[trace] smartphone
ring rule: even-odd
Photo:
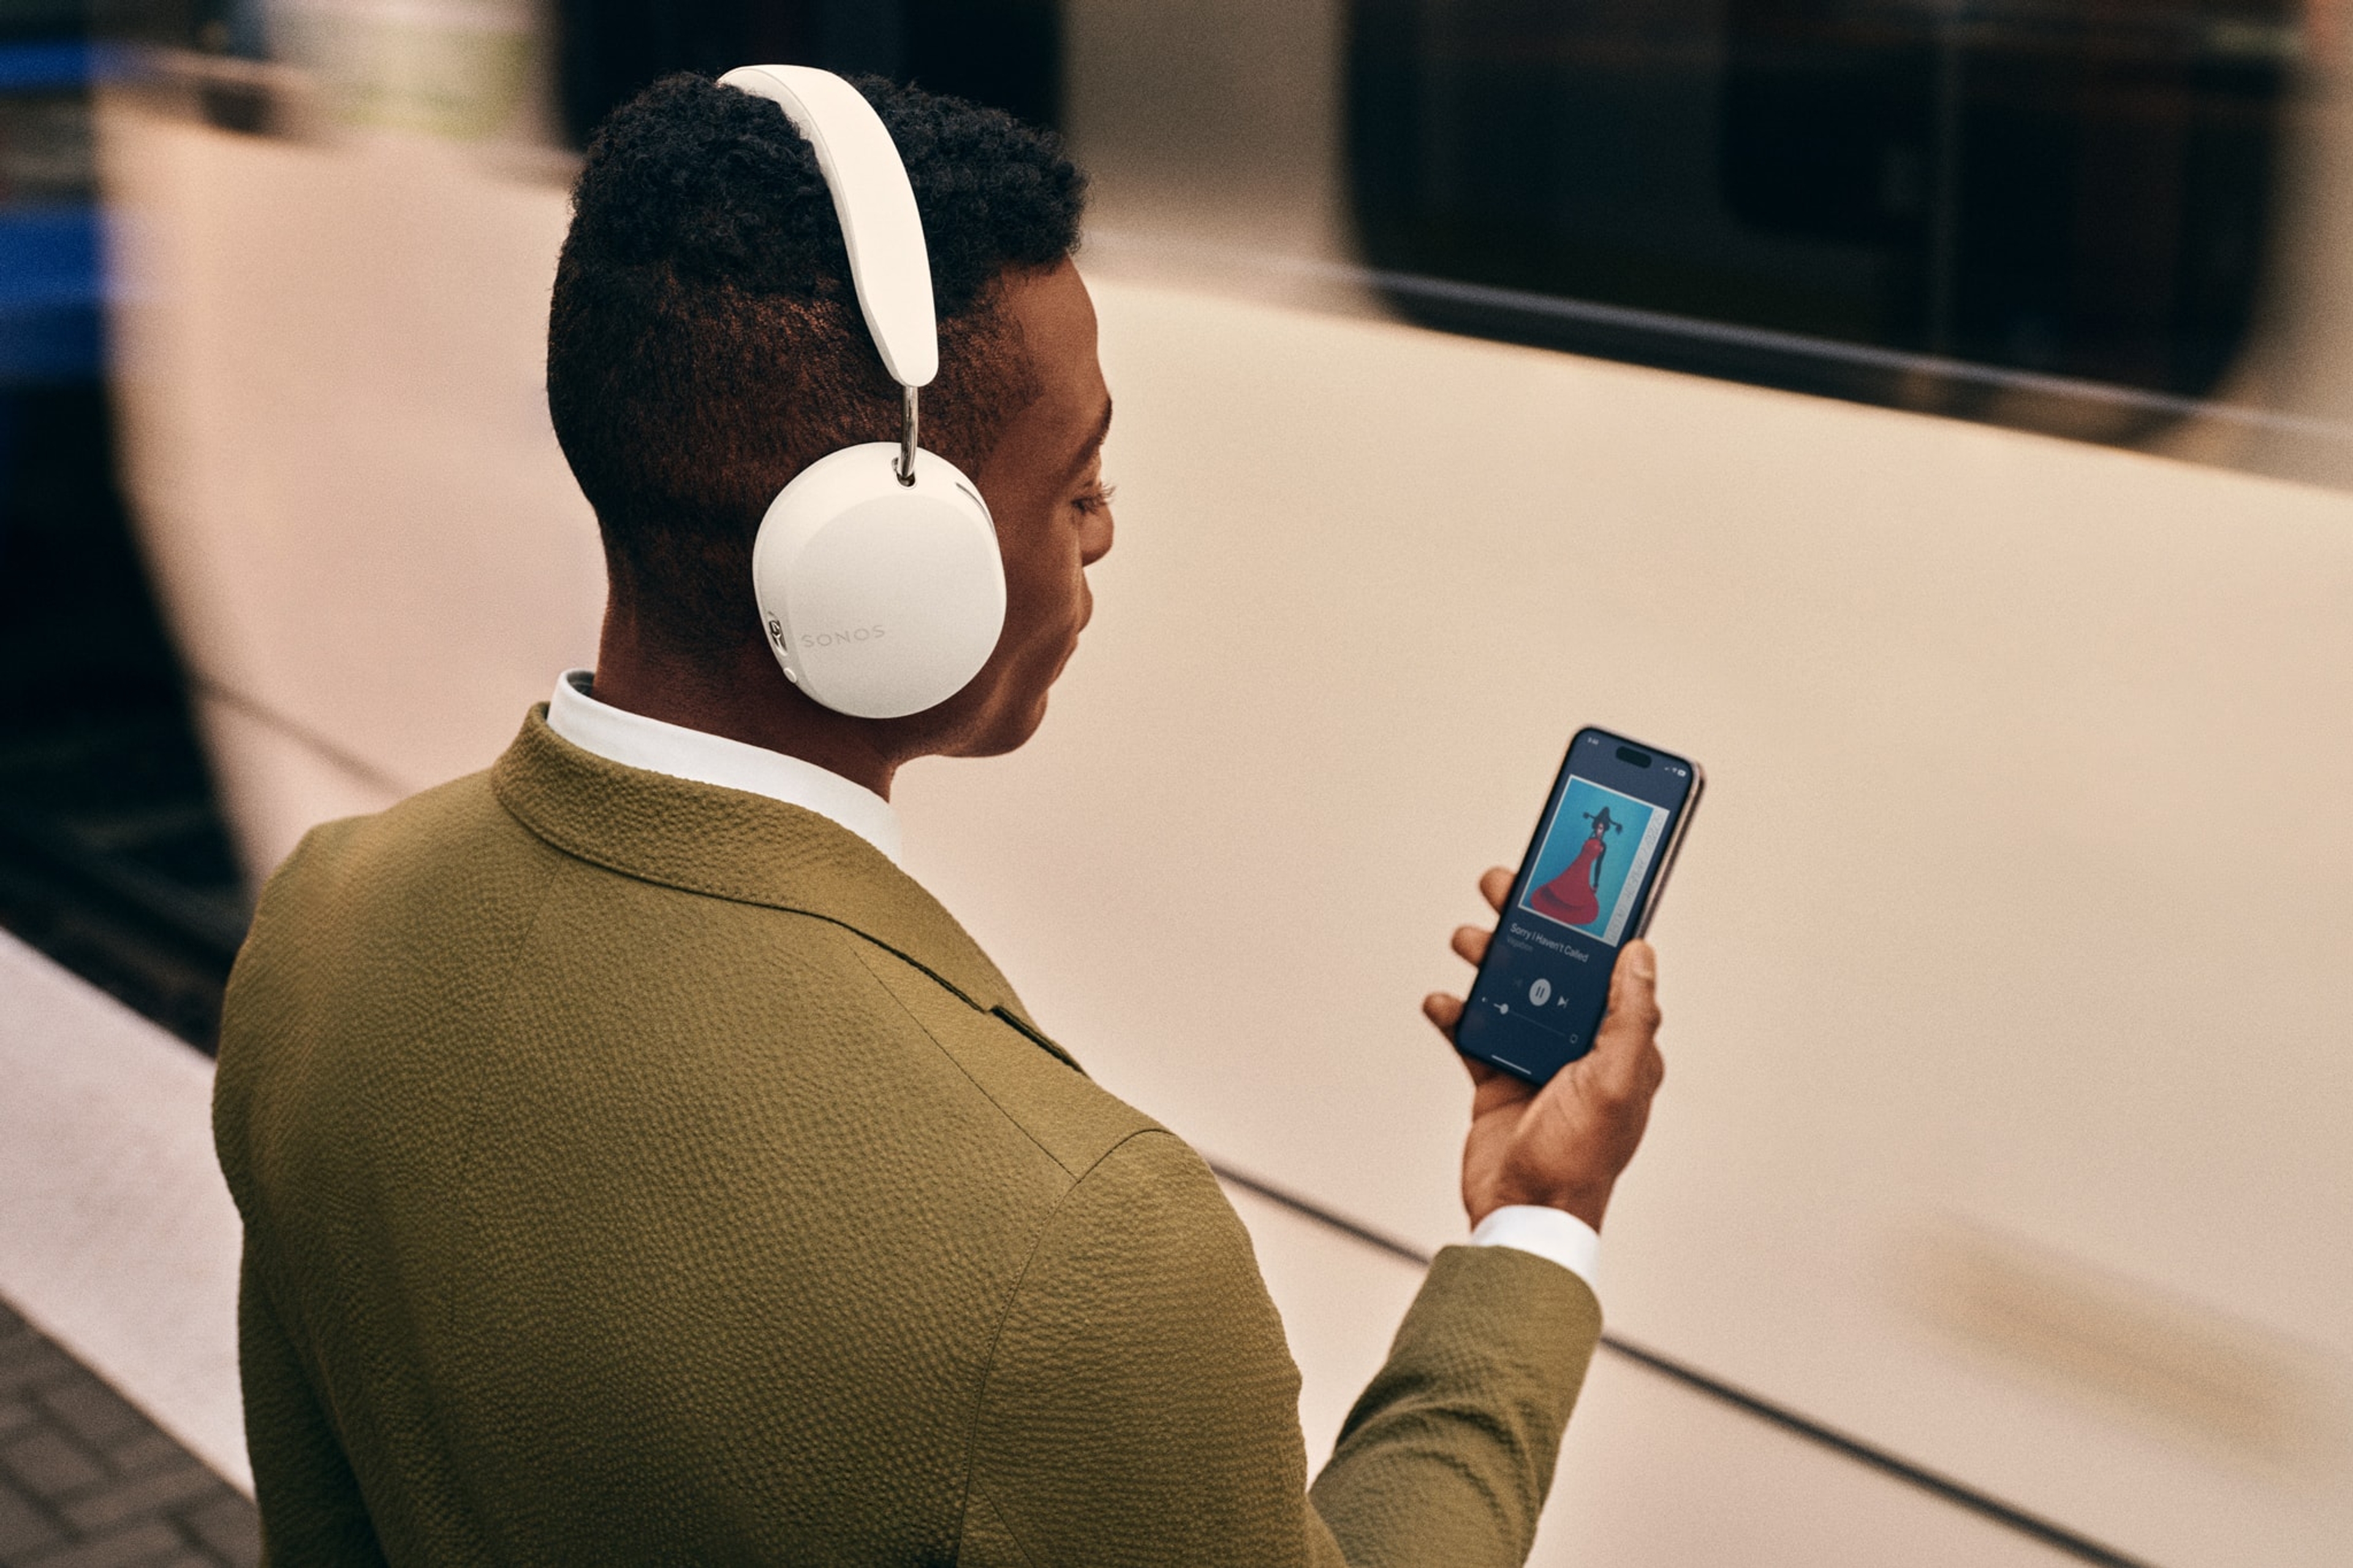
[[[1589,1050],[1606,1009],[1612,973],[1622,944],[1644,934],[1704,788],[1704,773],[1696,763],[1589,726],[1574,736],[1510,892],[1455,1035],[1459,1051],[1540,1086]]]

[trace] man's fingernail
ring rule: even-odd
[[[1627,955],[1632,972],[1637,977],[1647,981],[1655,979],[1656,967],[1654,952],[1646,945],[1638,945],[1631,949]]]

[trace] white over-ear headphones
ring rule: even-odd
[[[932,279],[918,210],[904,166],[879,115],[857,89],[833,73],[799,66],[739,67],[719,83],[775,100],[814,149],[843,230],[857,299],[883,364],[902,388],[902,439],[839,448],[810,464],[769,505],[753,547],[753,587],[770,647],[788,679],[820,705],[860,718],[893,718],[925,710],[960,691],[985,665],[1002,632],[1007,594],[993,519],[975,483],[938,455],[917,448],[917,390],[935,377],[938,354]]]

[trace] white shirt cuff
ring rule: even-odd
[[[1471,1245],[1511,1247],[1550,1260],[1579,1277],[1598,1295],[1598,1266],[1600,1239],[1595,1228],[1563,1210],[1535,1205],[1507,1205],[1493,1211],[1472,1230]]]

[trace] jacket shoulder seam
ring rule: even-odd
[[[894,950],[854,931],[850,933],[864,940],[852,947],[871,984],[883,994],[924,1036],[937,1053],[953,1066],[1008,1124],[1012,1125],[1074,1183],[1084,1174],[1051,1149],[973,1072],[874,970],[872,960],[863,949],[869,944],[904,958]],[[994,1015],[979,1008],[972,1000],[942,981],[942,986],[982,1016],[994,1019]],[[934,980],[939,978],[919,964],[913,966]]]
[[[967,1436],[965,1468],[958,1510],[960,1551],[965,1520],[968,1517],[977,1458],[979,1429],[1003,1342],[1003,1335],[1047,1239],[1072,1198],[1088,1179],[1127,1145],[1142,1138],[1158,1135],[1174,1139],[1174,1134],[1155,1125],[1134,1129],[1116,1141],[1078,1174],[1037,1226],[1021,1267],[1006,1290],[990,1338],[973,1402]]]

